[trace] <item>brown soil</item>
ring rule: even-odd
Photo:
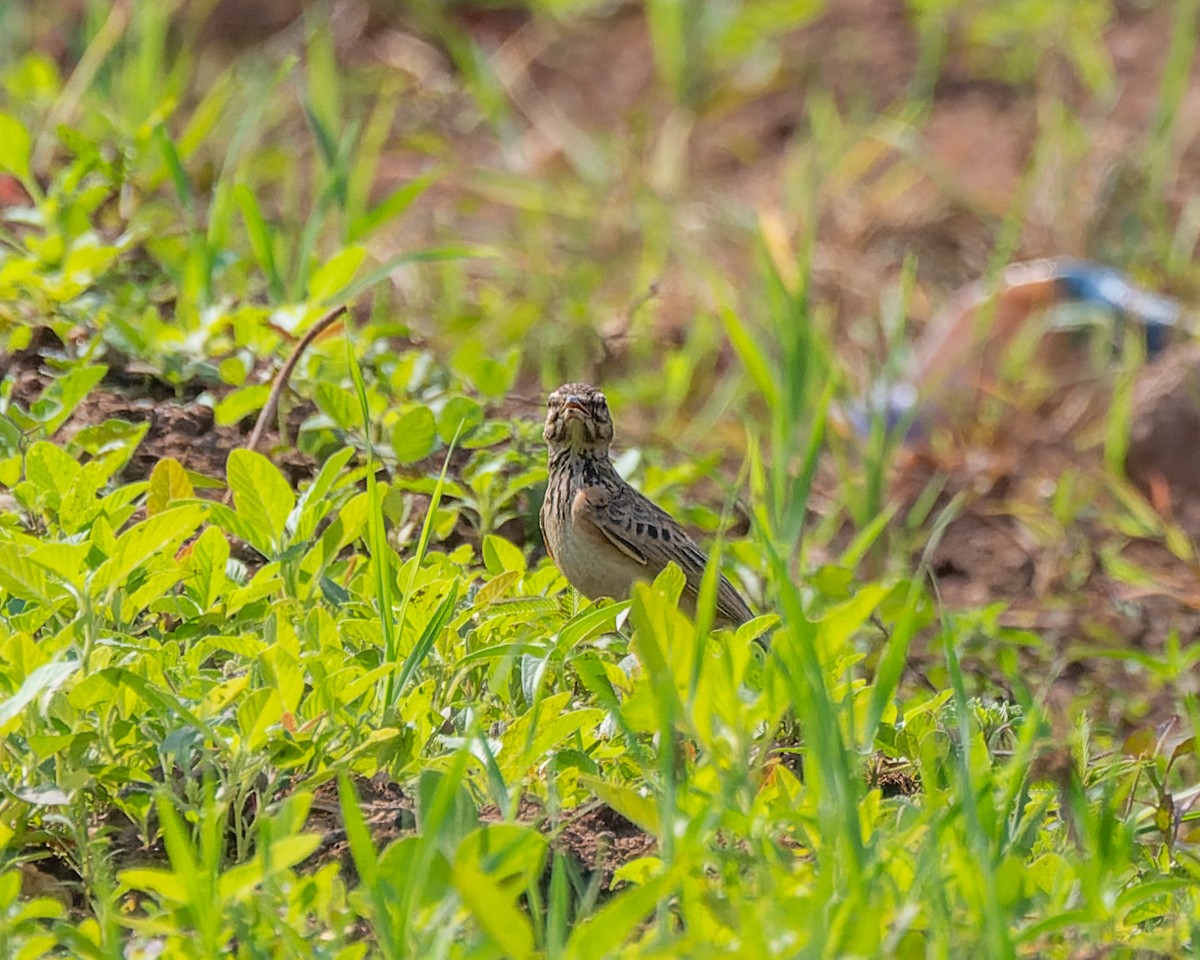
[[[146,479],[157,462],[172,457],[186,469],[223,482],[227,457],[232,450],[246,446],[253,424],[253,417],[228,427],[215,424],[212,406],[186,397],[198,395],[204,385],[190,384],[179,391],[150,374],[130,372],[121,358],[109,359],[106,379],[81,403],[52,439],[68,443],[82,428],[116,420],[132,424],[149,423],[148,431],[126,465],[122,477],[127,483]],[[39,397],[56,375],[45,359],[59,355],[63,347],[48,330],[40,330],[28,348],[0,357],[0,377],[13,379],[12,399],[26,408]],[[296,450],[292,441],[281,443],[278,430],[268,430],[259,451],[268,455],[294,485],[313,476],[316,465],[313,459]],[[311,408],[297,407],[289,415],[289,429],[294,430]],[[218,398],[224,389],[217,385],[211,390]]]
[[[658,847],[655,839],[605,804],[595,802],[550,818],[541,803],[530,797],[521,798],[514,822],[531,825],[549,837],[552,850],[566,855],[581,894],[589,890],[602,899],[610,895],[615,869],[636,858],[652,855]],[[351,778],[357,801],[377,853],[396,840],[416,834],[416,802],[384,774],[368,778]],[[22,887],[27,896],[48,895],[60,900],[68,909],[85,912],[88,908],[68,839],[59,844],[48,842],[42,849],[26,848],[30,862],[22,864]],[[348,886],[358,883],[358,873],[346,835],[336,780],[327,782],[316,788],[305,831],[321,836],[320,844],[299,869],[304,870],[335,862]],[[161,865],[167,856],[161,840],[149,849],[141,845],[137,828],[122,815],[111,810],[97,827],[105,833],[114,870]],[[478,820],[484,824],[504,819],[494,805],[481,807]],[[548,858],[544,883],[549,884],[551,863]]]
[[[541,803],[531,797],[522,797],[514,821],[533,826],[551,837],[552,848],[569,856],[576,874],[588,885],[594,884],[602,897],[610,891],[614,870],[630,860],[652,854],[656,848],[656,840],[605,804],[594,802],[551,819]],[[368,779],[356,778],[354,785],[362,812],[378,851],[394,840],[416,834],[415,802],[383,775]],[[349,848],[341,816],[337,784],[331,781],[316,789],[311,815],[305,829],[322,835],[322,846],[310,857],[310,864],[337,861],[348,883],[356,882],[357,874]],[[504,816],[497,807],[488,805],[479,810],[481,823],[500,822]]]

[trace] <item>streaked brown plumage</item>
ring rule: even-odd
[[[589,384],[574,383],[561,386],[550,395],[544,434],[549,449],[547,493],[541,511],[541,524],[547,549],[564,577],[585,596],[626,598],[635,580],[651,580],[673,560],[686,576],[686,587],[680,604],[692,615],[707,559],[706,554],[669,515],[624,481],[617,473],[608,455],[614,428],[604,395]],[[734,586],[722,575],[717,590],[715,618],[719,625],[737,626],[754,616]]]

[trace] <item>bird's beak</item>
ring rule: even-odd
[[[574,395],[570,395],[565,400],[563,409],[565,418],[569,420],[574,419],[582,420],[586,418],[586,411],[580,399]]]

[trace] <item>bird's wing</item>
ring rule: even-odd
[[[673,560],[685,575],[688,594],[694,604],[708,559],[706,554],[668,514],[632,488],[617,493],[604,486],[595,485],[580,489],[572,502],[572,517],[578,528],[585,531],[600,544],[607,543],[635,562],[647,568],[647,573],[654,575]],[[753,617],[743,598],[723,575],[718,584],[716,610],[718,619],[739,625]]]
[[[688,574],[704,570],[706,556],[671,517],[631,488],[616,493],[604,486],[594,485],[580,489],[572,502],[572,519],[605,540],[635,562],[659,571],[672,559]]]

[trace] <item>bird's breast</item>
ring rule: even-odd
[[[628,597],[636,572],[631,562],[622,556],[615,556],[611,546],[606,549],[584,536],[568,535],[559,539],[554,551],[554,557],[561,572],[574,587],[589,598],[610,597],[620,600]]]
[[[547,547],[557,567],[571,585],[589,598],[610,597],[617,599],[627,599],[632,584],[639,574],[645,579],[646,572],[598,533],[590,521],[579,519],[578,501],[590,478],[583,464],[576,464],[577,470],[551,471],[541,519]]]

